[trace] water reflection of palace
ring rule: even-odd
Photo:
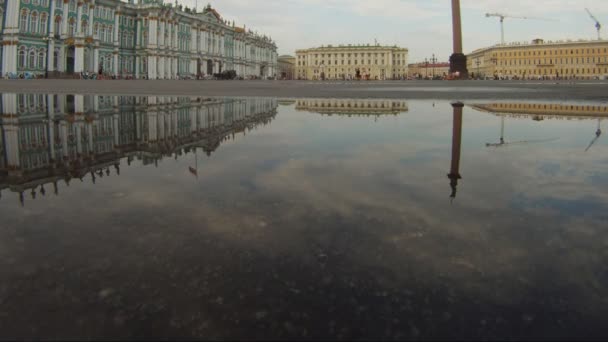
[[[547,103],[543,104],[535,103],[491,103],[489,104],[479,104],[471,105],[471,107],[479,111],[492,113],[496,115],[514,117],[531,117],[535,120],[554,119],[589,119],[608,118],[608,105],[572,104],[567,104]]]
[[[358,115],[367,116],[390,115],[397,115],[408,110],[407,102],[403,101],[395,100],[365,99],[298,99],[296,102],[296,110],[301,111],[315,112],[325,115]]]
[[[40,95],[2,94],[0,134],[0,196],[5,189],[19,193],[23,204],[24,194],[29,191],[32,198],[46,193],[45,186],[58,193],[58,183],[63,180],[67,186],[72,178],[82,179],[90,173],[93,183],[97,177],[109,176],[113,172],[120,174],[120,160],[126,158],[129,164],[134,160],[142,160],[145,165],[156,164],[164,157],[176,157],[201,147],[209,156],[224,141],[261,125],[267,125],[276,115],[277,100],[269,98],[208,99],[200,97],[162,97],[152,96],[138,97],[79,95]]]

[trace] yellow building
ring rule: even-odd
[[[543,120],[547,118],[588,119],[608,118],[608,106],[596,104],[570,104],[548,103],[510,103],[507,102],[503,103],[478,104],[470,106],[479,111],[491,113],[502,116],[503,115],[511,117],[526,117],[530,116],[537,120]]]
[[[350,116],[354,115],[363,116],[396,115],[408,111],[408,107],[407,102],[400,100],[363,99],[353,99],[317,98],[315,99],[300,99],[296,100],[296,110],[318,113],[325,115],[346,115]]]
[[[407,75],[408,49],[395,46],[365,45],[349,45],[334,46],[330,45],[317,48],[305,49],[296,51],[296,78],[304,80],[322,80],[326,79],[333,80],[367,79],[376,80],[399,79]]]
[[[590,41],[545,41],[537,38],[530,43],[513,43],[505,45],[498,45],[481,49],[474,51],[467,56],[467,65],[469,72],[473,75],[479,75],[486,78],[491,77],[505,79],[604,79],[608,76],[608,41],[604,40]]]
[[[438,76],[445,77],[449,75],[450,66],[450,62],[433,63],[419,62],[421,63],[409,64],[408,67],[408,76],[415,78],[432,78]]]

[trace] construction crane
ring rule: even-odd
[[[594,144],[598,141],[602,134],[601,127],[601,119],[598,119],[598,123],[597,130],[595,134],[596,135],[594,139],[592,140],[590,144],[585,151],[586,152],[588,152]]]
[[[596,26],[598,36],[598,40],[601,40],[601,28],[602,26],[599,21],[591,12],[588,8],[585,8],[586,11],[589,15],[592,20],[596,23],[595,28]]]
[[[490,18],[491,17],[496,17],[500,18],[501,30],[501,45],[505,45],[504,24],[505,17],[506,18],[518,19],[531,20],[541,20],[552,21],[551,19],[532,17],[523,17],[513,16],[497,13],[486,13],[486,17]]]
[[[559,138],[543,139],[533,140],[529,140],[510,142],[506,142],[504,137],[505,129],[505,116],[501,116],[501,132],[500,139],[498,143],[487,143],[485,147],[496,147],[496,148],[505,146],[516,145],[523,145],[535,143],[551,142],[554,141],[559,140]]]

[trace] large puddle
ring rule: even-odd
[[[0,158],[0,338],[309,339],[529,339],[602,338],[608,336],[608,170],[608,105],[595,103],[528,103],[496,102],[453,104],[447,102],[387,100],[84,96],[2,94]]]

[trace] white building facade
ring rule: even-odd
[[[0,64],[3,76],[30,73],[36,76],[63,76],[78,75],[83,72],[102,74],[109,76],[154,79],[174,79],[187,76],[192,77],[215,74],[234,69],[239,77],[275,77],[277,72],[277,47],[271,38],[234,25],[223,19],[218,12],[209,5],[201,12],[180,6],[176,7],[161,0],[131,0],[127,2],[118,0],[0,0],[0,38],[2,45]]]

